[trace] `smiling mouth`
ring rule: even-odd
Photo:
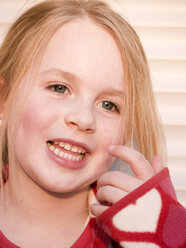
[[[83,147],[75,145],[72,145],[71,143],[59,141],[47,141],[47,144],[50,151],[51,151],[57,156],[64,159],[69,160],[75,161],[79,161],[83,160],[87,152]]]

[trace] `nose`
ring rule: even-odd
[[[96,122],[94,112],[89,106],[84,106],[84,108],[76,106],[75,108],[69,110],[66,114],[64,120],[65,118],[65,123],[69,126],[80,131],[84,131],[90,133],[94,133],[96,129]]]

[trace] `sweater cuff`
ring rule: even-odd
[[[116,241],[123,247],[128,248],[142,248],[146,247],[151,248],[181,248],[186,247],[185,233],[186,229],[186,212],[183,206],[178,203],[176,199],[175,192],[170,179],[168,168],[164,168],[164,169],[151,178],[138,188],[133,191],[113,205],[99,216],[97,220],[98,224]]]

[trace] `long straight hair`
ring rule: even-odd
[[[156,108],[148,66],[147,60],[139,38],[134,30],[122,16],[116,12],[104,2],[100,0],[47,0],[31,8],[21,15],[11,26],[0,49],[0,109],[3,109],[3,120],[0,129],[0,170],[3,171],[3,166],[9,162],[10,158],[10,152],[13,148],[14,144],[11,143],[11,138],[14,134],[20,118],[23,107],[29,93],[29,89],[33,83],[34,73],[34,69],[40,62],[46,47],[50,39],[57,29],[66,23],[77,18],[89,18],[106,30],[114,37],[120,51],[125,72],[126,95],[125,102],[125,111],[123,121],[123,134],[121,143],[132,146],[134,141],[137,150],[143,154],[149,161],[157,154],[163,155],[164,151],[164,140],[162,126]],[[15,96],[17,91],[20,87],[24,90],[23,97],[19,103],[15,102]],[[12,130],[8,130],[8,123],[12,122]],[[24,76],[27,76],[27,80],[23,82]]]

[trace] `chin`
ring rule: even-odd
[[[88,183],[82,183],[74,182],[74,180],[65,180],[65,182],[61,183],[63,182],[57,183],[56,181],[54,182],[48,180],[44,182],[36,182],[39,187],[46,192],[52,195],[70,194],[74,194],[80,191],[86,190],[88,189],[90,184]]]

